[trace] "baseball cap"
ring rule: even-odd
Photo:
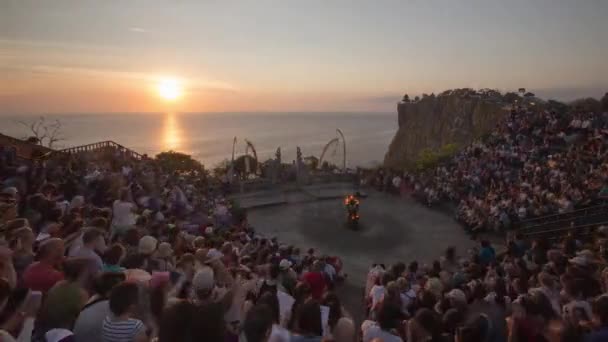
[[[467,302],[465,293],[462,290],[458,289],[453,289],[446,294],[446,298],[451,299],[452,299],[457,302],[464,303],[466,303]]]
[[[146,235],[139,240],[138,247],[138,252],[142,254],[147,254],[147,255],[151,254],[156,250],[157,246],[157,239],[151,236],[147,235]]]
[[[282,270],[284,270],[288,269],[292,266],[292,262],[286,259],[282,259],[279,264],[279,268]]]
[[[197,271],[192,280],[192,285],[194,290],[209,290],[214,288],[215,284],[214,279],[214,275],[213,270],[209,267],[204,266],[198,271]]]

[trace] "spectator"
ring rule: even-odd
[[[24,272],[23,277],[24,285],[31,290],[40,291],[44,293],[48,292],[55,284],[63,279],[63,274],[56,269],[61,263],[63,259],[64,249],[64,241],[58,238],[52,238],[43,242],[39,247],[37,255],[38,261],[30,265]]]
[[[124,274],[120,273],[104,273],[99,275],[95,281],[94,289],[95,293],[81,309],[74,325],[74,338],[76,342],[102,342],[102,324],[105,318],[110,314],[109,297],[113,287],[125,280]]]
[[[137,303],[139,290],[137,285],[132,283],[122,283],[113,288],[110,294],[109,304],[110,312],[103,321],[101,334],[103,342],[120,342],[124,341],[143,342],[148,341],[148,337],[146,332],[146,328],[143,322],[133,317]]]
[[[298,327],[291,339],[291,342],[321,342],[323,332],[321,318],[321,312],[319,304],[314,300],[309,300],[300,307],[297,315],[298,319],[297,326]]]

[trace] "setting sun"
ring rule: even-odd
[[[170,101],[174,100],[178,98],[182,95],[182,87],[176,79],[170,78],[166,78],[158,81],[157,88],[159,96],[164,99]]]

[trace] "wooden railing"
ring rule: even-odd
[[[571,211],[557,214],[553,214],[535,218],[526,220],[520,222],[521,229],[526,229],[534,227],[557,222],[570,220],[591,215],[602,212],[608,212],[608,205],[604,204],[599,205],[591,206]]]
[[[23,140],[6,135],[0,133],[0,146],[6,146],[11,147],[15,149],[16,157],[20,159],[27,160],[39,159],[43,156],[55,151],[47,147],[36,144]]]
[[[608,206],[600,206],[593,209],[579,212],[575,216],[570,215],[554,220],[547,221],[539,224],[525,226],[521,227],[519,231],[523,233],[528,233],[540,230],[544,230],[557,227],[569,225],[576,225],[589,224],[606,220],[608,220]]]
[[[103,141],[100,142],[89,144],[72,147],[61,150],[60,152],[71,154],[79,154],[84,153],[97,152],[112,149],[110,150],[115,150],[130,157],[138,160],[145,159],[145,156],[113,141]]]
[[[591,235],[597,227],[604,225],[608,225],[608,221],[603,221],[601,222],[571,226],[567,225],[548,229],[525,233],[524,234],[525,237],[531,239],[540,239],[555,240],[563,237],[572,231],[577,236]]]

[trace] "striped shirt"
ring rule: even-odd
[[[130,318],[125,320],[117,320],[111,315],[107,315],[103,322],[102,329],[102,342],[132,342],[141,330],[146,329],[142,321]]]

